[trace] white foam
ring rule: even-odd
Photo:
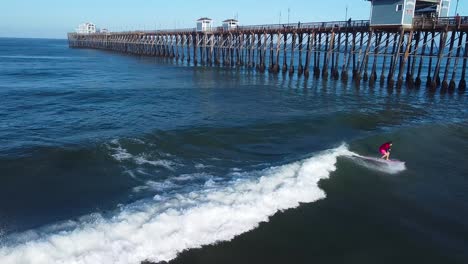
[[[118,140],[114,138],[111,142],[112,145],[108,145],[108,148],[114,153],[110,155],[116,160],[121,162],[122,161],[132,161],[138,165],[142,165],[146,164],[151,165],[157,167],[161,167],[165,168],[169,170],[174,170],[174,168],[178,164],[169,160],[162,159],[160,160],[150,160],[146,154],[137,155],[133,155],[129,153],[127,149],[123,148]],[[141,140],[137,139],[132,139],[136,142],[142,142]],[[167,157],[169,155],[164,155]]]
[[[175,177],[172,177],[171,180],[181,182],[194,180],[199,179],[205,179],[214,177],[210,174],[202,172],[202,173],[183,174],[179,176]]]
[[[407,169],[406,168],[405,162],[397,161],[387,161],[377,158],[372,158],[359,155],[355,153],[353,153],[353,155],[349,157],[355,162],[360,165],[367,168],[389,174],[397,174]]]
[[[14,244],[4,244],[0,250],[0,264],[24,263],[42,264],[61,263],[98,263],[102,264],[113,263],[139,263],[144,260],[167,261],[176,257],[178,253],[186,249],[199,247],[221,241],[231,240],[237,235],[256,228],[260,222],[267,221],[269,217],[279,211],[296,207],[301,203],[312,202],[325,197],[325,193],[318,187],[318,181],[329,177],[330,173],[336,169],[337,156],[350,154],[345,145],[334,149],[320,153],[308,159],[282,166],[270,168],[259,172],[262,177],[244,178],[235,180],[224,186],[214,186],[185,194],[179,194],[169,197],[155,196],[155,200],[139,202],[125,207],[110,220],[97,215],[77,221],[72,228],[52,233],[39,230],[27,232],[26,243]]]
[[[132,191],[135,193],[138,193],[146,190],[150,188],[147,186],[138,186],[133,188],[132,187]]]
[[[196,163],[198,164],[195,164],[195,168],[198,169],[203,169],[208,168],[213,166],[205,165],[200,163]]]
[[[112,149],[116,152],[113,155],[112,153],[112,157],[118,161],[121,161],[131,159],[133,158],[133,155],[129,153],[126,149],[123,148],[119,145],[115,148]]]
[[[169,170],[174,170],[173,166],[177,165],[173,162],[168,160],[148,160],[144,155],[140,155],[132,159],[139,165],[147,164],[158,167],[163,167]]]
[[[146,183],[146,187],[147,185],[149,189],[156,191],[162,191],[170,189],[173,189],[179,186],[171,181],[167,180],[165,181],[160,182],[152,181],[147,181]]]
[[[138,180],[138,179],[134,173],[130,170],[126,170],[126,171],[123,172],[127,174],[132,178]]]

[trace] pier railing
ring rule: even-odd
[[[348,28],[352,29],[361,28],[368,28],[370,24],[370,20],[355,20],[353,21],[333,21],[323,22],[291,23],[254,25],[240,26],[234,29],[226,29],[222,26],[218,27],[214,27],[206,31],[199,31],[195,28],[170,29],[164,30],[145,30],[127,31],[96,33],[94,34],[113,35],[140,34],[166,34],[189,33],[203,32],[208,33],[238,32],[256,32],[265,30],[270,31],[286,31],[302,29],[303,30],[314,29],[319,30],[323,30],[335,28]],[[74,32],[69,34],[75,34]]]
[[[339,21],[317,22],[299,23],[279,24],[260,25],[248,26],[241,26],[236,29],[238,30],[245,31],[254,30],[252,31],[261,30],[275,30],[308,29],[326,29],[340,27],[338,28],[347,27],[352,28],[365,27],[369,27],[370,20],[357,20],[353,21]]]
[[[337,28],[349,28],[353,29],[360,28],[366,28],[370,27],[370,20],[353,20],[351,21],[331,21],[323,22],[291,23],[253,25],[239,26],[234,29],[226,29],[222,27],[214,27],[209,30],[203,32],[210,33],[235,32],[238,31],[246,32],[250,31],[255,32],[262,30],[272,31],[295,30],[301,29],[304,30],[310,29],[323,30]],[[468,28],[468,16],[458,16],[454,17],[443,17],[439,18],[417,17],[413,19],[413,28],[418,29],[430,29],[447,26],[466,28]],[[138,34],[167,34],[171,33],[175,34],[180,33],[191,33],[200,32],[195,28],[182,28],[180,29],[152,30],[118,31],[120,32],[93,33],[97,35],[115,35]],[[373,28],[379,29],[378,25]],[[69,33],[73,35],[78,33]],[[384,27],[387,29],[390,27]]]
[[[351,29],[364,28],[368,28],[371,26],[369,20],[353,20],[351,21],[332,21],[322,22],[292,23],[253,25],[239,26],[234,29],[226,29],[222,27],[214,27],[207,31],[202,31],[208,34],[210,33],[237,32],[279,31],[302,30],[328,30],[336,28],[347,28]],[[464,28],[468,28],[468,16],[459,16],[457,17],[444,17],[438,18],[416,17],[413,21],[413,28],[428,30],[447,26]],[[162,34],[173,34],[192,33],[201,32],[194,28],[183,28],[181,29],[153,30],[146,30],[124,31],[117,32],[93,33],[97,35],[116,35],[139,34],[143,35]],[[374,26],[373,29],[378,29],[378,26]],[[388,30],[390,27],[384,27]],[[398,29],[398,26],[393,28]]]
[[[414,28],[423,29],[432,29],[438,27],[450,26],[455,27],[463,27],[468,28],[468,17],[466,16],[456,16],[454,17],[442,17],[438,18],[422,17],[417,17],[413,19],[413,26]]]

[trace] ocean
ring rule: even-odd
[[[468,97],[466,93],[429,92],[424,86],[418,89],[370,87],[364,81],[359,88],[351,82],[327,81],[261,73],[249,69],[195,66],[162,58],[130,56],[98,50],[70,49],[66,40],[2,38],[0,44],[0,263],[200,263],[468,263]],[[392,158],[404,161],[404,165],[371,162],[355,156],[379,157],[378,146],[387,141],[393,141]]]

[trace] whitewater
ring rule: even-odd
[[[120,211],[110,218],[97,213],[75,220],[17,234],[10,235],[0,250],[0,262],[5,264],[30,263],[44,264],[49,263],[73,263],[77,264],[94,263],[118,263],[122,264],[137,263],[146,260],[157,262],[171,260],[184,250],[231,239],[238,235],[253,229],[279,211],[297,207],[301,203],[310,203],[326,197],[325,193],[318,187],[318,182],[329,177],[331,172],[336,171],[337,157],[352,155],[346,145],[318,153],[307,159],[276,167],[272,167],[255,173],[260,173],[261,177],[255,179],[242,177],[235,179],[224,185],[206,184],[202,189],[188,193],[163,196],[157,195],[151,200],[142,201],[122,207]]]

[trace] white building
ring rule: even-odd
[[[77,33],[86,34],[96,33],[96,28],[95,24],[91,23],[87,22],[89,23],[84,23],[79,25],[77,30],[76,31]]]
[[[197,31],[211,31],[212,29],[213,20],[209,18],[205,17],[204,17],[197,20]]]
[[[223,21],[223,29],[226,30],[230,30],[237,29],[239,23],[238,20],[232,19],[228,19]]]

